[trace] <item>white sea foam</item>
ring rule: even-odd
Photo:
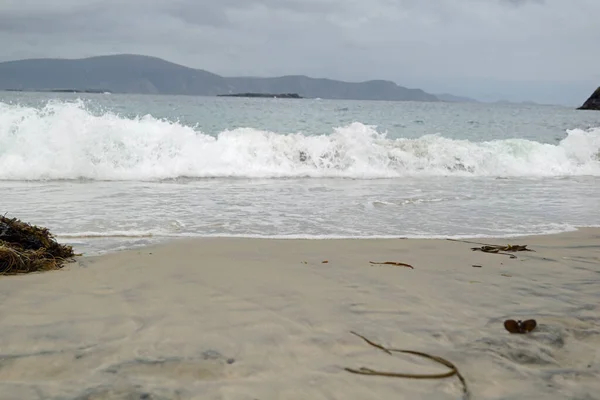
[[[303,234],[288,234],[284,235],[276,234],[210,233],[200,233],[196,232],[176,233],[158,230],[138,231],[127,231],[83,232],[79,233],[73,232],[56,232],[56,237],[60,240],[66,240],[72,243],[80,239],[84,241],[91,239],[152,239],[179,238],[244,238],[290,240],[330,240],[379,239],[460,239],[509,238],[534,235],[547,235],[575,231],[577,227],[567,224],[549,224],[543,228],[533,229],[529,231],[491,234],[453,234],[443,235],[422,233],[396,235],[384,234],[358,234],[354,235],[309,233]]]
[[[216,177],[311,177],[386,178],[421,175],[430,176],[568,176],[585,175],[600,176],[600,128],[568,130],[566,138],[556,145],[522,139],[512,139],[477,142],[448,139],[441,135],[428,135],[415,139],[390,139],[372,127],[357,122],[316,136],[270,132],[249,128],[241,128],[224,131],[214,137],[177,122],[161,120],[148,115],[130,119],[110,113],[92,114],[82,103],[50,102],[43,109],[0,103],[0,180],[76,179],[109,180],[156,180],[183,177],[201,178]]]

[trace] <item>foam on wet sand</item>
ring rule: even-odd
[[[384,371],[412,373],[443,373],[447,369],[429,361],[403,354],[387,355],[349,333],[353,330],[384,346],[426,352],[453,361],[467,381],[472,398],[499,399],[600,398],[600,228],[587,228],[565,234],[485,241],[491,244],[526,244],[536,252],[518,252],[516,260],[503,255],[471,251],[472,244],[442,240],[289,240],[222,238],[173,241],[167,244],[95,257],[84,257],[62,270],[22,276],[0,277],[0,391],[2,399],[238,399],[457,399],[463,397],[461,383],[454,377],[432,381],[354,375],[343,369],[366,367]],[[510,334],[503,327],[504,319],[537,319],[538,327],[527,335]],[[373,264],[369,261],[393,261],[411,264],[414,268]]]

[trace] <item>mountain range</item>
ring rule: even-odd
[[[306,98],[404,101],[470,101],[471,99],[448,95],[435,96],[420,89],[410,89],[385,80],[373,80],[362,82],[346,82],[329,79],[317,79],[301,75],[293,75],[269,78],[255,77],[225,77],[200,69],[195,69],[172,63],[162,59],[143,55],[121,54],[75,59],[54,59],[50,58],[17,60],[0,63],[0,90],[44,91],[55,90],[106,91],[116,93],[127,93],[213,96],[240,93],[293,93]]]

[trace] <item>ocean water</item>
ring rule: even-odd
[[[0,212],[52,229],[60,241],[73,244],[78,252],[96,254],[181,237],[225,236],[295,238],[436,237],[481,237],[552,233],[600,224],[600,113],[555,106],[401,102],[220,98],[179,96],[89,95],[0,92]]]

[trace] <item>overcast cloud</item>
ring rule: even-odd
[[[72,58],[115,53],[132,53],[149,55],[227,76],[242,75],[265,76],[296,74],[347,80],[388,79],[406,87],[418,87],[433,93],[447,92],[489,100],[506,99],[516,101],[526,100],[574,105],[583,102],[600,82],[600,0],[151,0],[0,0],[0,61],[37,57],[63,57]]]

